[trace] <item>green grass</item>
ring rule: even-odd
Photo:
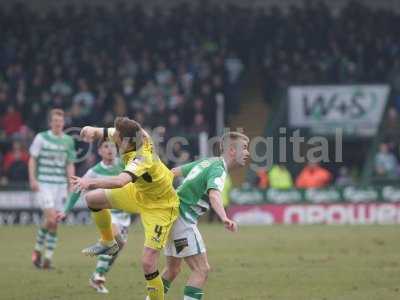
[[[383,300],[400,299],[400,248],[399,229],[395,226],[364,226],[360,227],[318,226],[288,227],[284,226],[262,227],[242,227],[237,234],[226,233],[220,225],[202,225],[201,229],[208,247],[209,258],[213,271],[210,275],[204,299],[215,300],[256,300],[261,299],[286,300]],[[61,299],[116,299],[143,300],[145,284],[140,266],[140,256],[142,248],[143,234],[139,226],[130,231],[129,244],[117,261],[109,275],[107,285],[111,292],[108,296],[95,294],[87,285],[88,276],[92,272],[95,260],[81,255],[79,251],[97,238],[94,226],[63,226],[60,230],[60,241],[55,253],[55,262],[57,269],[53,271],[38,271],[31,265],[30,258],[36,227],[0,227],[0,299],[34,300]],[[184,299],[181,295],[187,273],[186,267],[179,279],[174,283],[167,298],[173,300]]]

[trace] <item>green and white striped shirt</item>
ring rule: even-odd
[[[74,141],[71,136],[64,134],[60,136],[55,135],[49,130],[41,132],[36,135],[30,148],[30,155],[36,159],[37,163],[36,175],[39,182],[53,184],[67,184],[68,181],[66,171],[66,166],[75,160],[76,155]]]

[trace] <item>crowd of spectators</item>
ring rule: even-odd
[[[278,8],[274,9],[268,14],[260,14],[257,22],[264,33],[260,56],[262,61],[266,78],[266,99],[271,99],[275,93],[286,89],[289,84],[323,84],[382,83],[391,83],[396,91],[396,95],[400,95],[400,31],[397,25],[400,21],[400,15],[393,10],[372,9],[363,5],[361,1],[348,3],[337,16],[322,2],[306,1],[304,7],[292,7],[287,14],[283,14]]]
[[[251,64],[263,72],[267,101],[291,84],[391,82],[393,88],[394,108],[400,110],[400,71],[400,16],[393,11],[368,8],[356,2],[350,3],[336,16],[323,2],[305,1],[301,7],[292,7],[285,13],[278,6],[267,10],[229,5],[224,7],[202,1],[198,5],[180,4],[170,9],[156,8],[149,12],[138,5],[131,6],[121,3],[110,9],[101,7],[71,6],[49,11],[42,15],[21,4],[16,4],[12,10],[0,10],[0,132],[2,175],[12,179],[12,168],[5,166],[6,152],[17,153],[12,141],[20,141],[23,154],[34,133],[46,128],[46,112],[54,106],[66,110],[67,126],[79,127],[85,124],[110,125],[115,116],[129,115],[150,128],[158,127],[158,131],[167,138],[176,135],[184,135],[194,139],[204,130],[215,133],[215,98],[217,94],[224,94],[228,113],[237,111],[239,90],[243,72]],[[178,144],[174,150],[182,162],[193,157],[197,149],[194,142],[190,148]],[[21,155],[15,153],[16,161],[24,161]]]
[[[156,8],[150,12],[145,12],[141,6],[127,6],[120,2],[112,10],[101,7],[82,7],[66,6],[58,11],[52,10],[43,15],[31,11],[26,5],[18,4],[8,11],[0,10],[0,130],[2,150],[2,175],[10,180],[15,180],[6,159],[6,151],[14,151],[12,140],[21,141],[25,150],[34,133],[47,128],[46,114],[49,109],[55,107],[65,109],[67,118],[66,127],[78,127],[88,124],[103,126],[111,125],[115,117],[127,115],[137,120],[147,128],[157,128],[157,132],[166,139],[173,136],[184,136],[191,142],[189,146],[175,145],[173,152],[182,162],[190,159],[197,149],[196,141],[199,133],[206,130],[212,136],[215,131],[215,97],[223,94],[228,108],[233,101],[246,63],[239,57],[240,39],[232,33],[240,25],[229,21],[227,11],[214,11],[212,7],[202,6],[193,8],[183,4],[168,11]],[[18,181],[26,179],[23,171]],[[232,17],[241,15],[239,9]]]
[[[257,51],[261,51],[257,56],[263,68],[263,74],[265,78],[265,99],[270,101],[286,92],[287,87],[291,85],[326,84],[387,83],[391,85],[391,93],[389,101],[390,108],[384,120],[383,130],[385,145],[380,146],[380,150],[374,159],[372,175],[384,179],[392,179],[400,174],[399,162],[400,156],[400,120],[398,116],[400,108],[400,31],[397,25],[400,21],[400,15],[393,10],[381,9],[372,9],[363,5],[361,1],[350,2],[336,15],[324,2],[306,1],[302,7],[292,7],[285,13],[278,8],[274,8],[268,14],[260,13],[258,17],[256,27],[266,37],[258,43]],[[367,156],[359,165],[344,166],[335,169],[329,184],[344,185],[354,183],[353,172],[359,175]],[[259,181],[263,176],[257,176]],[[264,177],[260,182],[266,182]]]
[[[400,126],[399,111],[400,107],[396,101],[397,101],[394,96],[390,104],[394,106],[389,107],[384,120],[382,128],[382,141],[377,150],[374,160],[374,170],[373,174],[376,179],[381,180],[390,179],[392,180],[396,178],[400,175]]]
[[[391,145],[385,143],[379,144],[379,149],[375,156],[374,167],[374,171],[376,176],[383,178],[392,179],[397,177],[400,173],[399,165],[398,160],[394,153],[393,153],[391,149]]]

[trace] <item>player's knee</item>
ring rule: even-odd
[[[94,198],[92,193],[90,192],[89,192],[85,194],[85,200],[89,209],[93,208],[95,207],[92,207],[94,203]]]
[[[205,277],[206,278],[207,278],[209,273],[211,270],[211,268],[209,264],[207,264],[203,267],[205,268],[202,268],[202,271]]]
[[[166,278],[171,281],[175,279],[179,274],[181,271],[181,266],[177,264],[169,264],[171,265],[167,265],[165,270],[164,273]]]
[[[89,209],[93,211],[99,211],[105,208],[110,208],[107,202],[104,198],[103,196],[104,196],[100,190],[94,190],[86,193],[84,197],[86,202]]]
[[[203,264],[205,265],[200,265],[196,267],[194,271],[204,280],[206,280],[211,269],[209,264]]]
[[[46,222],[46,226],[48,229],[55,230],[57,227],[57,221],[55,216],[51,216],[47,218]]]

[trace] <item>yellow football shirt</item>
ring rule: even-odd
[[[164,164],[160,159],[154,149],[153,143],[150,136],[144,132],[143,141],[143,145],[136,151],[132,151],[122,154],[122,160],[125,167],[123,171],[133,175],[137,178],[134,184],[135,186],[135,196],[138,204],[144,208],[156,208],[179,207],[179,199],[173,187],[173,174]],[[112,137],[115,132],[115,128],[108,128],[108,136],[111,141],[113,141]]]

